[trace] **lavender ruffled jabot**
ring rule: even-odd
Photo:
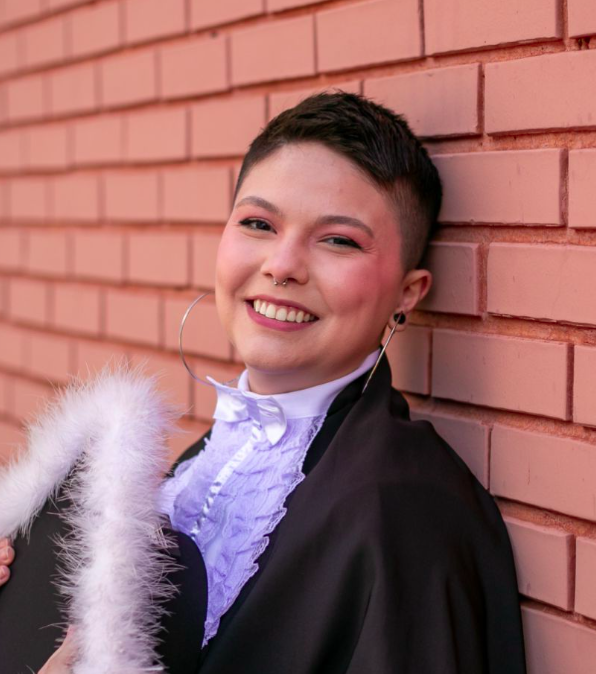
[[[164,482],[161,492],[161,510],[169,515],[174,528],[192,537],[202,553],[207,570],[208,600],[204,645],[216,634],[222,615],[230,608],[246,582],[258,569],[257,560],[268,544],[268,537],[286,513],[284,504],[288,496],[304,478],[302,467],[308,448],[320,429],[332,400],[345,386],[372,367],[378,355],[376,351],[367,357],[358,369],[340,379],[307,389],[270,396],[256,394],[248,390],[248,377],[246,369],[241,375],[237,389],[212,381],[217,391],[218,400],[214,416],[216,420],[204,450],[195,457],[181,464],[170,479]]]

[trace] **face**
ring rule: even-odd
[[[365,178],[352,162],[319,143],[304,143],[285,146],[252,168],[242,184],[219,246],[216,269],[216,301],[219,317],[240,358],[247,366],[251,390],[261,393],[277,393],[305,388],[338,378],[354,370],[377,346],[385,325],[396,310],[409,310],[424,293],[424,282],[414,298],[401,266],[399,227],[387,196]]]

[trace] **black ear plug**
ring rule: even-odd
[[[394,314],[394,321],[399,325],[403,325],[406,321],[406,315],[402,312]]]

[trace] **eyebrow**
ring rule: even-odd
[[[349,216],[332,214],[317,217],[315,223],[316,227],[329,224],[342,224],[354,227],[363,231],[374,239],[374,232],[369,226],[357,218]],[[283,212],[278,207],[262,197],[254,196],[250,195],[245,197],[236,204],[237,207],[248,204],[261,207],[283,219]]]

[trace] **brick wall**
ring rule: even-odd
[[[406,392],[416,418],[429,418],[496,498],[508,525],[516,557],[531,674],[594,674],[596,663],[596,63],[596,5],[590,0],[375,0],[0,0],[0,454],[6,459],[22,439],[21,426],[44,398],[76,372],[84,377],[115,354],[163,372],[162,384],[189,410],[182,425],[190,432],[173,440],[173,456],[207,428],[214,400],[210,390],[192,383],[177,357],[177,326],[191,299],[213,286],[215,249],[229,210],[233,183],[247,144],[269,118],[311,92],[334,86],[364,93],[404,113],[436,159],[446,188],[441,227],[428,257],[437,285],[391,350],[396,385]],[[209,297],[197,308],[185,342],[196,370],[225,380],[241,369],[216,320],[213,302]]]

